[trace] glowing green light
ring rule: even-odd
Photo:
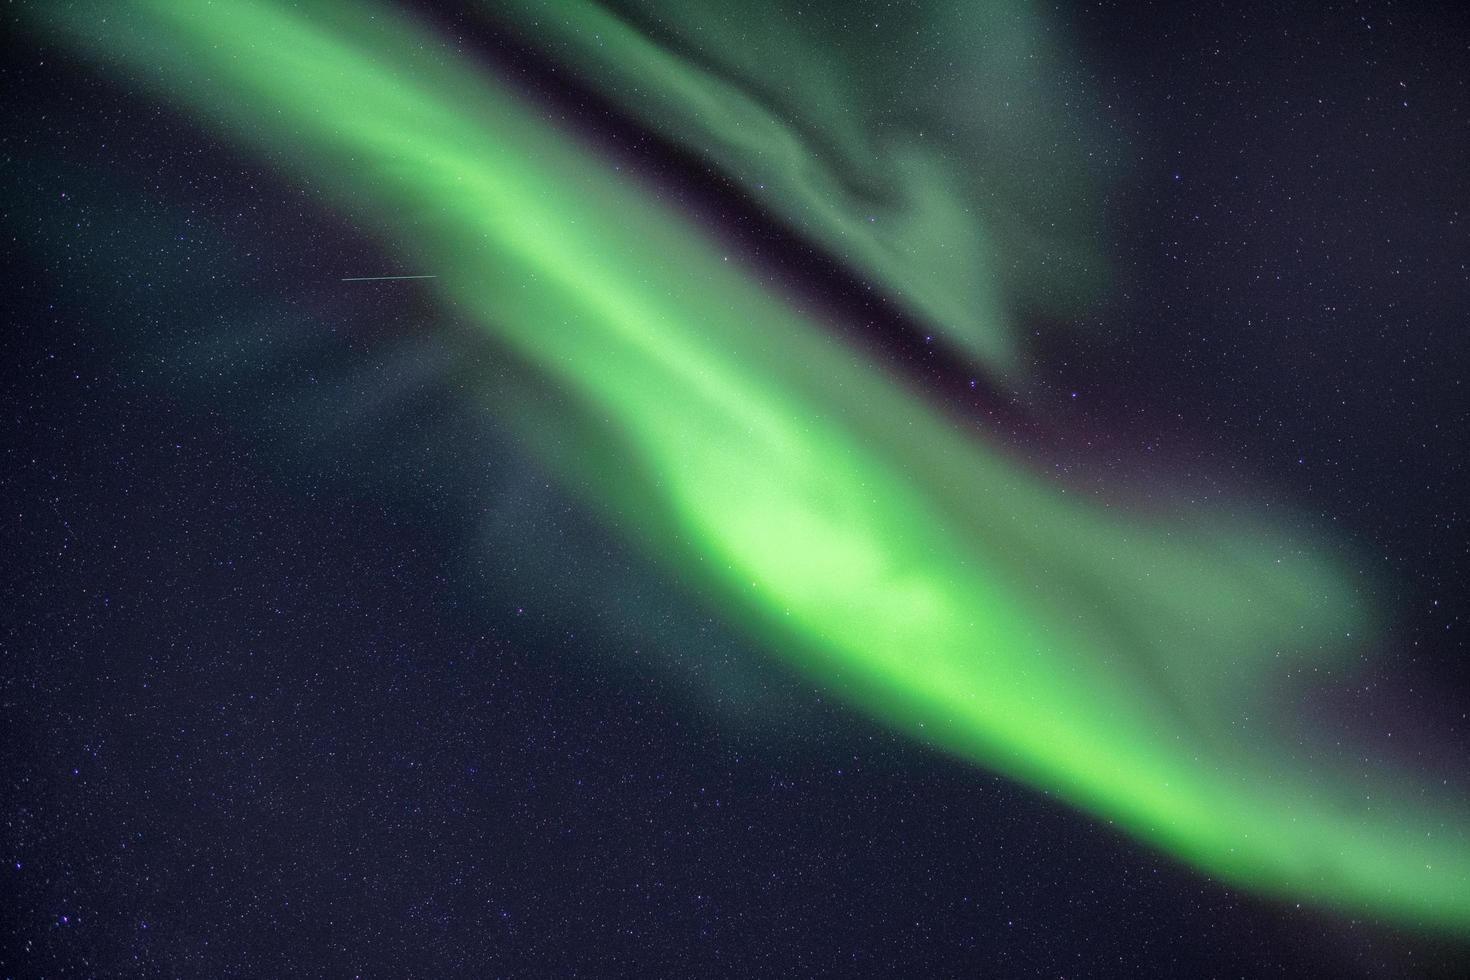
[[[464,311],[542,379],[537,398],[506,398],[506,422],[638,544],[787,659],[880,717],[945,749],[1046,789],[1215,874],[1261,890],[1463,931],[1470,922],[1470,857],[1463,812],[1293,749],[1273,686],[1286,666],[1328,666],[1351,654],[1342,637],[1369,628],[1338,568],[1259,522],[1225,512],[1137,517],[1076,497],[978,439],[771,291],[691,224],[413,23],[359,2],[315,6],[309,17],[287,3],[250,0],[211,4],[145,0],[130,5],[40,4],[41,27],[113,64],[332,198],[347,215],[377,230],[445,301]],[[991,304],[941,309],[950,274],[931,280],[873,240],[852,244],[851,257],[940,319],[1000,314]],[[691,105],[709,96],[701,82],[627,40],[615,63]],[[796,168],[807,158],[779,131],[747,113],[752,150]],[[999,319],[974,333],[996,358],[1010,343]],[[929,229],[943,202],[916,203]],[[937,178],[915,194],[948,194]],[[743,96],[721,91],[723,112]]]
[[[1073,310],[1100,287],[1105,262],[1095,242],[1095,184],[1108,148],[1085,90],[1067,82],[1057,32],[1028,0],[993,0],[987,3],[843,4],[827,12],[774,0],[750,0],[738,7],[695,0],[632,0],[621,15],[589,0],[496,0],[483,10],[586,80],[652,128],[716,164],[767,209],[881,285],[911,311],[1002,375],[1017,371],[1009,308],[1017,302],[1058,313]],[[665,43],[635,25],[634,17],[656,26]]]

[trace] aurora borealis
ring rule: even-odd
[[[459,51],[423,17],[357,0],[302,7],[275,0],[204,4],[141,0],[126,7],[69,2],[32,8],[27,27],[329,202],[341,218],[377,239],[432,301],[474,324],[515,373],[515,383],[476,389],[500,425],[596,519],[771,657],[908,737],[1042,791],[1214,878],[1277,899],[1462,936],[1470,925],[1470,825],[1463,801],[1437,779],[1314,744],[1300,708],[1313,694],[1301,675],[1347,670],[1377,652],[1384,611],[1364,591],[1353,541],[1238,500],[1194,502],[1165,493],[1146,503],[1078,490],[1011,443],[963,421],[915,379],[833,329],[836,313],[794,292],[615,152],[557,119],[511,78]],[[1099,202],[1105,178],[1087,160],[1108,138],[1066,48],[1031,4],[1002,4],[973,15],[951,4],[921,5],[908,13],[948,40],[932,58],[941,67],[972,46],[984,52],[956,87],[996,95],[989,113],[919,84],[930,62],[869,57],[873,39],[824,46],[821,26],[786,24],[783,4],[762,4],[754,34],[706,3],[650,5],[661,34],[642,30],[635,15],[576,0],[547,10],[530,3],[483,4],[472,16],[509,31],[730,181],[785,228],[847,267],[1000,388],[1024,378],[1027,315],[1075,316],[1108,289]]]
[[[653,3],[631,9],[669,38],[662,44],[607,7],[585,1],[546,5],[516,2],[483,4],[483,14],[518,30],[656,128],[717,164],[788,222],[879,283],[903,304],[996,372],[1016,370],[1013,308],[1023,305],[1075,312],[1099,286],[1105,261],[1095,240],[1098,186],[1108,145],[1085,90],[1068,78],[1043,16],[1030,3],[960,4],[930,3],[875,12],[875,21],[846,32],[825,31],[826,13],[775,3],[746,4],[738,14],[703,4]],[[929,73],[944,64],[943,83]]]

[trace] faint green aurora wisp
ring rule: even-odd
[[[707,0],[558,0],[496,0],[479,5],[485,16],[531,44],[652,129],[713,164],[771,214],[822,246],[998,376],[1019,372],[1012,311],[1017,305],[1056,317],[1081,311],[1103,284],[1106,260],[1099,245],[1101,180],[1118,154],[1075,66],[1067,61],[1059,27],[1029,0],[995,0],[981,4],[931,0],[899,5],[851,0],[826,6],[754,0],[735,5]]]

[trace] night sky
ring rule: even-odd
[[[1085,803],[1054,771],[926,740],[908,707],[890,712],[804,660],[750,607],[695,572],[689,535],[662,534],[661,499],[595,456],[615,413],[527,439],[515,408],[586,394],[484,323],[514,313],[473,308],[420,214],[392,223],[370,189],[290,158],[291,122],[267,146],[39,25],[38,0],[5,8],[0,77],[4,290],[4,587],[0,623],[0,968],[5,976],[638,976],[1463,977],[1470,961],[1468,898],[1439,918],[1370,898],[1348,903],[1210,872],[1205,859],[1128,824],[1126,795]],[[507,4],[397,4],[398,10],[549,130],[570,135],[608,175],[685,220],[808,329],[947,419],[968,440],[1068,495],[1155,527],[1174,514],[1227,513],[1330,551],[1368,625],[1323,667],[1284,673],[1294,733],[1402,788],[1394,800],[1353,803],[1393,824],[1432,807],[1463,843],[1469,818],[1470,339],[1470,11],[1455,4],[1060,4],[1036,9],[1054,64],[1015,91],[1057,110],[1062,141],[998,123],[945,158],[974,179],[952,208],[984,225],[996,255],[973,279],[889,266],[752,177],[705,139],[518,14]],[[847,38],[888,15],[912,27],[948,4],[798,4],[757,4],[821,20],[821,39],[845,59],[890,42]],[[983,280],[1007,326],[973,337],[939,312]],[[715,57],[648,14],[655,1],[608,5],[689,63]],[[1229,723],[1241,746],[1279,745],[1284,721],[1247,713]],[[728,13],[711,33],[745,41],[761,66],[772,31]],[[914,60],[895,32],[907,87],[950,78],[951,62]],[[797,117],[792,129],[836,157],[843,133]],[[1105,743],[1131,724],[1126,698],[1096,734]],[[323,3],[325,26],[371,8]],[[1102,263],[1074,258],[1061,239],[1087,241]],[[831,383],[851,405],[867,397],[842,375]],[[1017,544],[1000,567],[1040,564]],[[649,273],[679,277],[683,255]],[[1144,629],[1120,613],[1109,630]]]

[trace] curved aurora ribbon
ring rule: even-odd
[[[1221,877],[1259,890],[1458,931],[1470,928],[1470,851],[1463,808],[1308,757],[1299,740],[1252,720],[1282,713],[1286,696],[1270,686],[1285,669],[1329,665],[1347,658],[1343,635],[1367,627],[1338,570],[1267,529],[1220,515],[1147,520],[1076,498],[982,443],[762,284],[691,224],[412,23],[362,2],[321,5],[310,18],[275,0],[207,4],[144,0],[124,7],[89,2],[39,5],[40,28],[126,71],[323,192],[437,277],[430,288],[475,319],[540,382],[502,402],[506,421],[633,540],[792,663],[889,722],[950,751],[1046,789]]]
[[[543,52],[650,128],[716,166],[766,211],[842,260],[997,376],[1019,371],[1011,311],[1019,305],[1060,317],[1078,313],[1101,288],[1106,260],[1098,246],[1097,178],[1114,155],[1074,69],[1068,71],[1057,32],[1030,0],[894,3],[850,0],[824,7],[779,0],[616,0],[608,5],[586,0],[494,0],[480,3],[486,16]]]

